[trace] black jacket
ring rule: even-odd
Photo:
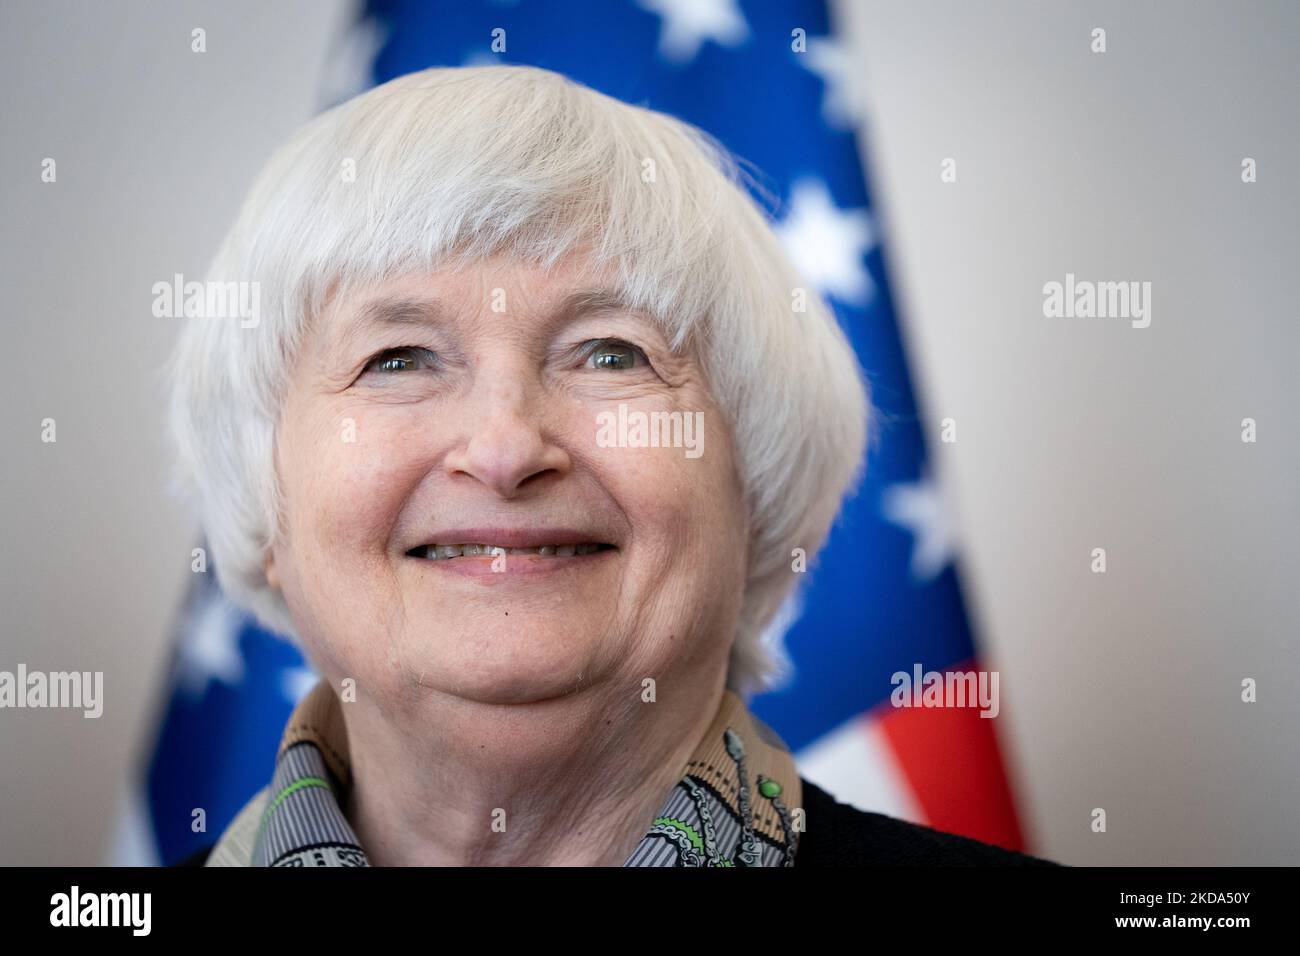
[[[877,813],[863,811],[838,801],[825,791],[801,777],[807,831],[801,834],[794,867],[809,866],[939,865],[953,866],[1055,866],[1055,863]]]
[[[878,813],[866,812],[841,802],[801,776],[807,830],[800,835],[795,861],[795,867],[899,865],[994,866],[1055,866],[1053,862],[1011,851],[971,839],[939,831]],[[173,865],[178,866],[202,866],[213,848],[209,845]]]

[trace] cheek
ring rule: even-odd
[[[399,416],[378,414],[375,410],[343,410],[335,414],[323,415],[297,430],[297,439],[290,444],[295,462],[284,469],[291,546],[297,542],[309,547],[313,563],[353,564],[359,559],[383,556],[402,505],[428,470],[428,464],[408,437],[412,429],[401,427]]]
[[[657,560],[680,570],[690,567],[689,563],[674,559],[674,555],[690,554],[703,555],[709,568],[719,568],[730,565],[723,552],[734,552],[743,560],[744,544],[743,508],[728,448],[717,442],[698,458],[688,458],[680,448],[601,448],[596,465],[602,482],[611,492],[633,527],[635,542],[651,547]]]
[[[367,656],[362,644],[378,633],[397,632],[400,622],[392,620],[387,627],[358,627],[358,623],[386,620],[401,604],[388,549],[393,525],[403,503],[428,470],[404,435],[413,430],[373,410],[325,410],[308,420],[286,418],[280,470],[285,497],[287,539],[276,550],[286,600],[314,657],[345,673],[360,673]]]

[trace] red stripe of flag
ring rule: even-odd
[[[1026,849],[994,729],[995,719],[980,717],[978,707],[894,707],[886,703],[872,715],[889,745],[925,817],[926,824],[939,830],[959,834],[1014,850]],[[974,661],[947,669],[952,670],[979,670]]]

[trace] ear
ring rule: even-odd
[[[264,561],[264,571],[267,582],[273,588],[280,589],[281,584],[276,567],[273,549],[268,549]]]

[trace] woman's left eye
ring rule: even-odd
[[[370,360],[364,370],[386,373],[413,371],[422,367],[434,365],[436,358],[430,350],[416,347],[403,347],[384,351]]]
[[[648,360],[642,350],[635,346],[619,340],[597,340],[586,345],[585,352],[587,359],[584,367],[605,370],[620,370],[631,369],[639,364],[648,365]]]

